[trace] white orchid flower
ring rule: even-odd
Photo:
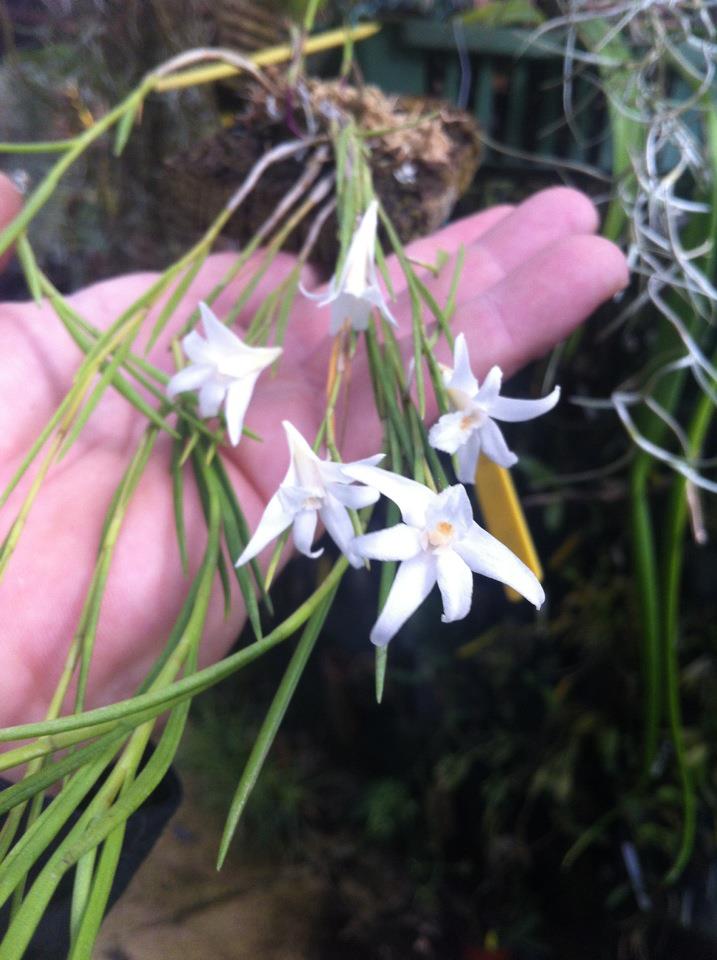
[[[456,336],[454,348],[454,367],[442,370],[445,385],[455,412],[443,415],[429,431],[429,442],[434,448],[450,454],[457,454],[457,478],[463,483],[471,483],[474,479],[480,452],[501,466],[506,468],[515,464],[518,458],[508,447],[501,431],[495,421],[518,422],[533,419],[551,410],[559,400],[561,388],[557,387],[548,395],[538,400],[522,400],[500,396],[502,372],[498,366],[492,367],[480,387],[472,371],[464,334]]]
[[[183,392],[198,389],[198,406],[200,417],[207,418],[217,416],[223,405],[229,439],[235,447],[240,441],[244,418],[257,380],[261,372],[278,358],[282,351],[280,347],[253,347],[246,344],[214,315],[209,307],[203,302],[199,304],[205,337],[195,330],[186,335],[182,341],[184,351],[191,363],[171,377],[166,392],[170,399]]]
[[[391,324],[398,325],[389,309],[378,281],[375,259],[375,249],[378,219],[378,203],[373,199],[366,210],[350,244],[340,275],[332,278],[327,294],[316,295],[303,291],[305,295],[318,301],[320,307],[331,305],[330,334],[335,335],[340,331],[346,321],[350,321],[352,328],[357,331],[367,330],[372,309],[376,307]]]
[[[374,487],[397,504],[404,522],[386,529],[356,537],[352,548],[359,556],[371,559],[401,561],[384,606],[370,634],[371,642],[380,647],[386,645],[426,598],[437,582],[443,602],[442,622],[450,622],[464,618],[468,613],[472,602],[473,572],[501,581],[510,586],[539,608],[545,599],[543,589],[532,571],[505,546],[474,521],[470,502],[463,486],[455,484],[438,495],[422,484],[379,468],[352,464],[345,467],[345,472],[356,480]]]
[[[254,534],[236,563],[238,567],[252,559],[270,542],[291,526],[295,546],[300,553],[312,558],[320,556],[324,550],[311,550],[319,518],[341,551],[346,555],[353,566],[360,567],[363,561],[352,550],[354,531],[347,508],[359,509],[376,502],[380,494],[375,489],[356,485],[351,477],[346,474],[346,467],[374,465],[384,458],[381,454],[347,465],[320,459],[302,436],[289,421],[283,421],[291,457],[288,470],[279,488],[269,502]]]

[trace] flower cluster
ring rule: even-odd
[[[512,422],[529,420],[553,409],[559,398],[559,387],[538,401],[501,397],[502,371],[494,365],[480,385],[472,369],[464,334],[455,339],[453,367],[443,369],[444,386],[452,408],[432,426],[427,437],[434,448],[456,456],[456,474],[460,483],[437,493],[422,484],[378,467],[382,454],[348,464],[320,458],[288,419],[282,422],[289,447],[289,464],[285,477],[267,505],[257,528],[235,565],[240,566],[257,556],[269,543],[291,527],[295,548],[312,559],[323,552],[313,547],[319,521],[353,567],[361,567],[367,560],[396,561],[400,564],[385,603],[371,632],[371,642],[385,647],[437,584],[442,598],[444,623],[466,617],[472,602],[474,572],[498,580],[511,587],[539,608],[545,596],[535,574],[509,549],[475,522],[469,498],[462,484],[473,481],[481,453],[503,467],[511,467],[518,459],[508,446],[496,421]],[[199,304],[206,337],[194,331],[182,339],[184,350],[192,363],[170,379],[168,396],[195,389],[199,392],[199,414],[204,417],[216,416],[223,406],[230,442],[239,443],[244,418],[258,375],[281,355],[280,348],[251,348],[219,321],[205,304]],[[337,334],[348,322],[354,330],[366,330],[374,308],[395,325],[378,283],[375,261],[377,202],[370,203],[354,235],[340,274],[332,280],[327,294],[315,297],[321,306],[331,305],[330,334]],[[349,512],[374,504],[382,494],[398,505],[403,522],[376,532],[356,536]]]

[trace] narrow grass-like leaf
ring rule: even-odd
[[[59,759],[45,764],[33,774],[5,788],[0,795],[0,817],[26,802],[52,785],[67,777],[80,767],[86,766],[99,757],[112,743],[117,744],[131,733],[132,727],[128,722],[122,722],[113,729],[102,734],[102,736],[70,753],[66,753]]]
[[[448,295],[443,313],[447,321],[450,321],[455,311],[456,302],[459,283],[462,273],[465,260],[465,246],[461,244],[456,253],[455,258],[454,269]],[[448,334],[450,335],[448,341],[450,346],[453,347],[452,331],[448,325]]]
[[[221,868],[243,811],[257,780],[280,725],[316,642],[335,595],[335,589],[322,602],[313,614],[307,624],[281,681],[268,712],[255,741],[231,803],[221,841],[216,868]]]
[[[375,332],[370,325],[366,333],[366,339],[370,367],[372,372],[372,378],[381,384],[382,393],[386,406],[386,414],[393,424],[405,453],[409,461],[414,457],[409,432],[406,427],[402,414],[399,409],[395,393],[395,381],[387,370]]]
[[[70,919],[70,926],[71,942],[74,942],[82,920],[92,888],[93,875],[97,858],[97,850],[91,850],[80,859],[76,867],[71,904]]]
[[[194,450],[193,458],[194,472],[201,503],[207,522],[213,509],[221,513],[223,504],[218,482],[210,483],[210,465],[207,461],[212,448],[196,446]],[[225,617],[231,608],[231,586],[223,553],[218,548],[216,558],[217,569],[223,593]]]
[[[337,560],[331,572],[308,599],[301,604],[280,624],[260,640],[248,645],[235,653],[189,677],[149,690],[130,699],[75,715],[61,717],[51,721],[43,721],[0,729],[0,742],[10,742],[38,737],[56,736],[72,731],[83,731],[90,737],[94,727],[142,714],[144,721],[163,712],[182,700],[200,693],[251,663],[293,635],[309,618],[317,607],[339,582],[348,567],[348,560],[342,556]],[[191,615],[199,604],[199,590]]]
[[[122,154],[131,134],[135,121],[142,106],[143,100],[143,96],[139,92],[130,102],[125,112],[119,121],[116,128],[113,149],[114,156],[118,158]]]
[[[92,884],[86,890],[78,891],[77,902],[74,894],[72,904],[77,914],[72,925],[72,940],[68,960],[90,960],[105,912],[114,880],[116,875],[125,835],[126,822],[123,822],[108,836],[103,845],[96,873],[88,878]],[[89,851],[79,860],[76,870],[76,876],[83,864],[90,863],[94,866],[97,855],[96,848]]]
[[[15,219],[0,232],[0,253],[5,252],[32,221],[39,211],[52,196],[65,173],[80,156],[84,154],[88,147],[116,123],[130,106],[139,91],[135,91],[102,117],[83,133],[68,141],[52,143],[17,145],[12,149],[25,146],[25,152],[49,152],[62,149],[62,155],[49,172],[27,199],[22,209]],[[139,89],[148,91],[154,83],[154,78],[147,78]]]
[[[184,437],[174,441],[172,448],[172,459],[171,466],[172,480],[173,508],[179,553],[183,572],[186,578],[189,572],[189,564],[186,539],[186,530],[184,514],[184,477],[182,459],[182,444]]]
[[[0,579],[4,574],[5,570],[13,553],[36,498],[51,466],[57,457],[62,441],[62,434],[58,432],[50,445],[49,449],[32,482],[0,549]]]
[[[41,855],[92,788],[116,754],[117,745],[113,743],[104,749],[98,758],[76,773],[14,846],[3,861],[0,871],[0,905],[4,904],[24,877],[29,869]],[[0,955],[5,960],[4,940],[0,944]]]
[[[251,534],[247,523],[234,489],[222,460],[218,456],[213,465],[213,470],[222,488],[225,497],[231,508],[234,517],[239,538],[237,558],[250,540]],[[264,581],[258,561],[254,558],[249,565],[262,600],[270,615],[273,615],[273,605],[264,585]]]
[[[185,272],[181,277],[161,311],[150,334],[144,351],[145,356],[149,355],[181,301],[185,296],[191,284],[195,279],[206,260],[208,251],[203,250],[194,261],[190,263]]]
[[[377,704],[381,704],[383,698],[387,664],[388,645],[383,646],[377,646],[375,649],[375,695]]]
[[[38,306],[42,303],[42,290],[37,262],[33,251],[25,232],[22,232],[18,238],[16,246],[16,253],[21,266],[32,298]]]
[[[296,298],[299,289],[300,279],[300,268],[298,265],[290,275],[289,282],[286,282],[284,292],[278,312],[275,328],[275,335],[274,339],[277,346],[283,346],[291,310]]]
[[[57,428],[69,409],[70,401],[68,394],[64,399],[32,445],[0,496],[0,508],[3,507],[43,447]]]
[[[217,568],[223,595],[223,608],[224,618],[227,619],[231,611],[231,582],[228,571],[226,559],[222,550],[218,555]]]
[[[256,639],[261,639],[262,633],[258,604],[252,586],[249,573],[244,565],[240,568],[235,567],[235,561],[241,553],[245,545],[240,535],[235,515],[224,488],[219,486],[222,503],[222,523],[225,541],[229,552],[230,559],[242,596],[247,614]]]
[[[75,700],[75,710],[81,710],[84,704],[91,661],[105,589],[115,548],[127,508],[148,464],[157,439],[157,428],[148,426],[135,454],[129,464],[113,498],[104,523],[103,534],[99,549],[98,558],[74,639],[80,650],[80,667]]]
[[[377,617],[384,606],[397,571],[397,563],[393,561],[382,562],[379,587]],[[383,697],[386,673],[388,645],[383,647],[376,647],[375,660],[375,687],[376,703],[381,704]],[[400,512],[395,503],[389,502],[386,514],[386,525],[389,527],[400,521]]]
[[[98,816],[98,810],[104,801],[112,775],[40,872],[10,925],[0,945],[0,954],[4,960],[20,960],[58,884],[65,872],[84,855],[95,847],[128,818],[156,786],[164,775],[175,753],[189,707],[188,702],[174,710],[154,754],[125,795],[115,802],[106,813]],[[0,879],[0,899],[3,883]]]

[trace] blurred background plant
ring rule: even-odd
[[[385,19],[382,33],[355,51],[362,74],[388,92],[442,96],[466,106],[482,123],[484,163],[458,210],[521,199],[536,186],[567,181],[590,191],[603,210],[605,232],[629,250],[635,278],[632,290],[544,363],[521,375],[529,385],[563,384],[564,395],[581,401],[558,410],[560,429],[520,428],[518,480],[551,582],[550,610],[538,630],[506,607],[499,589],[483,588],[479,614],[433,636],[434,611],[424,611],[393,649],[389,694],[380,709],[373,701],[373,654],[364,648],[368,625],[354,615],[366,585],[349,574],[241,826],[243,855],[272,851],[277,863],[306,858],[330,877],[317,956],[483,958],[505,949],[517,958],[717,957],[715,721],[717,670],[712,425],[715,396],[715,164],[717,156],[715,3],[705,0],[561,0],[484,2],[467,11],[453,4],[373,2],[344,9],[326,4],[321,14],[329,25],[338,13]],[[0,140],[28,140],[41,128],[50,140],[75,134],[112,105],[158,61],[188,47],[218,42],[246,22],[246,6],[181,0],[99,5],[87,0],[38,4],[3,1]],[[124,269],[159,267],[185,246],[191,225],[177,223],[166,188],[166,161],[231,130],[241,93],[231,82],[148,101],[141,128],[119,163],[102,142],[71,173],[31,234],[38,259],[61,291]],[[263,662],[264,704],[254,676],[250,698],[242,674],[199,699],[179,766],[212,786],[212,802],[226,807],[234,787],[211,747],[220,741],[234,771],[242,766],[285,661],[278,653]],[[47,156],[22,157],[16,175],[36,182],[49,165]],[[298,595],[314,575],[299,561],[288,574]],[[314,73],[336,73],[339,54],[309,61]],[[19,272],[14,293],[27,295]]]

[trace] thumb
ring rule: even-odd
[[[20,192],[11,180],[5,175],[0,173],[0,230],[4,229],[14,218],[18,213],[22,206],[22,196]],[[0,256],[0,269],[4,268],[13,251],[7,251]]]

